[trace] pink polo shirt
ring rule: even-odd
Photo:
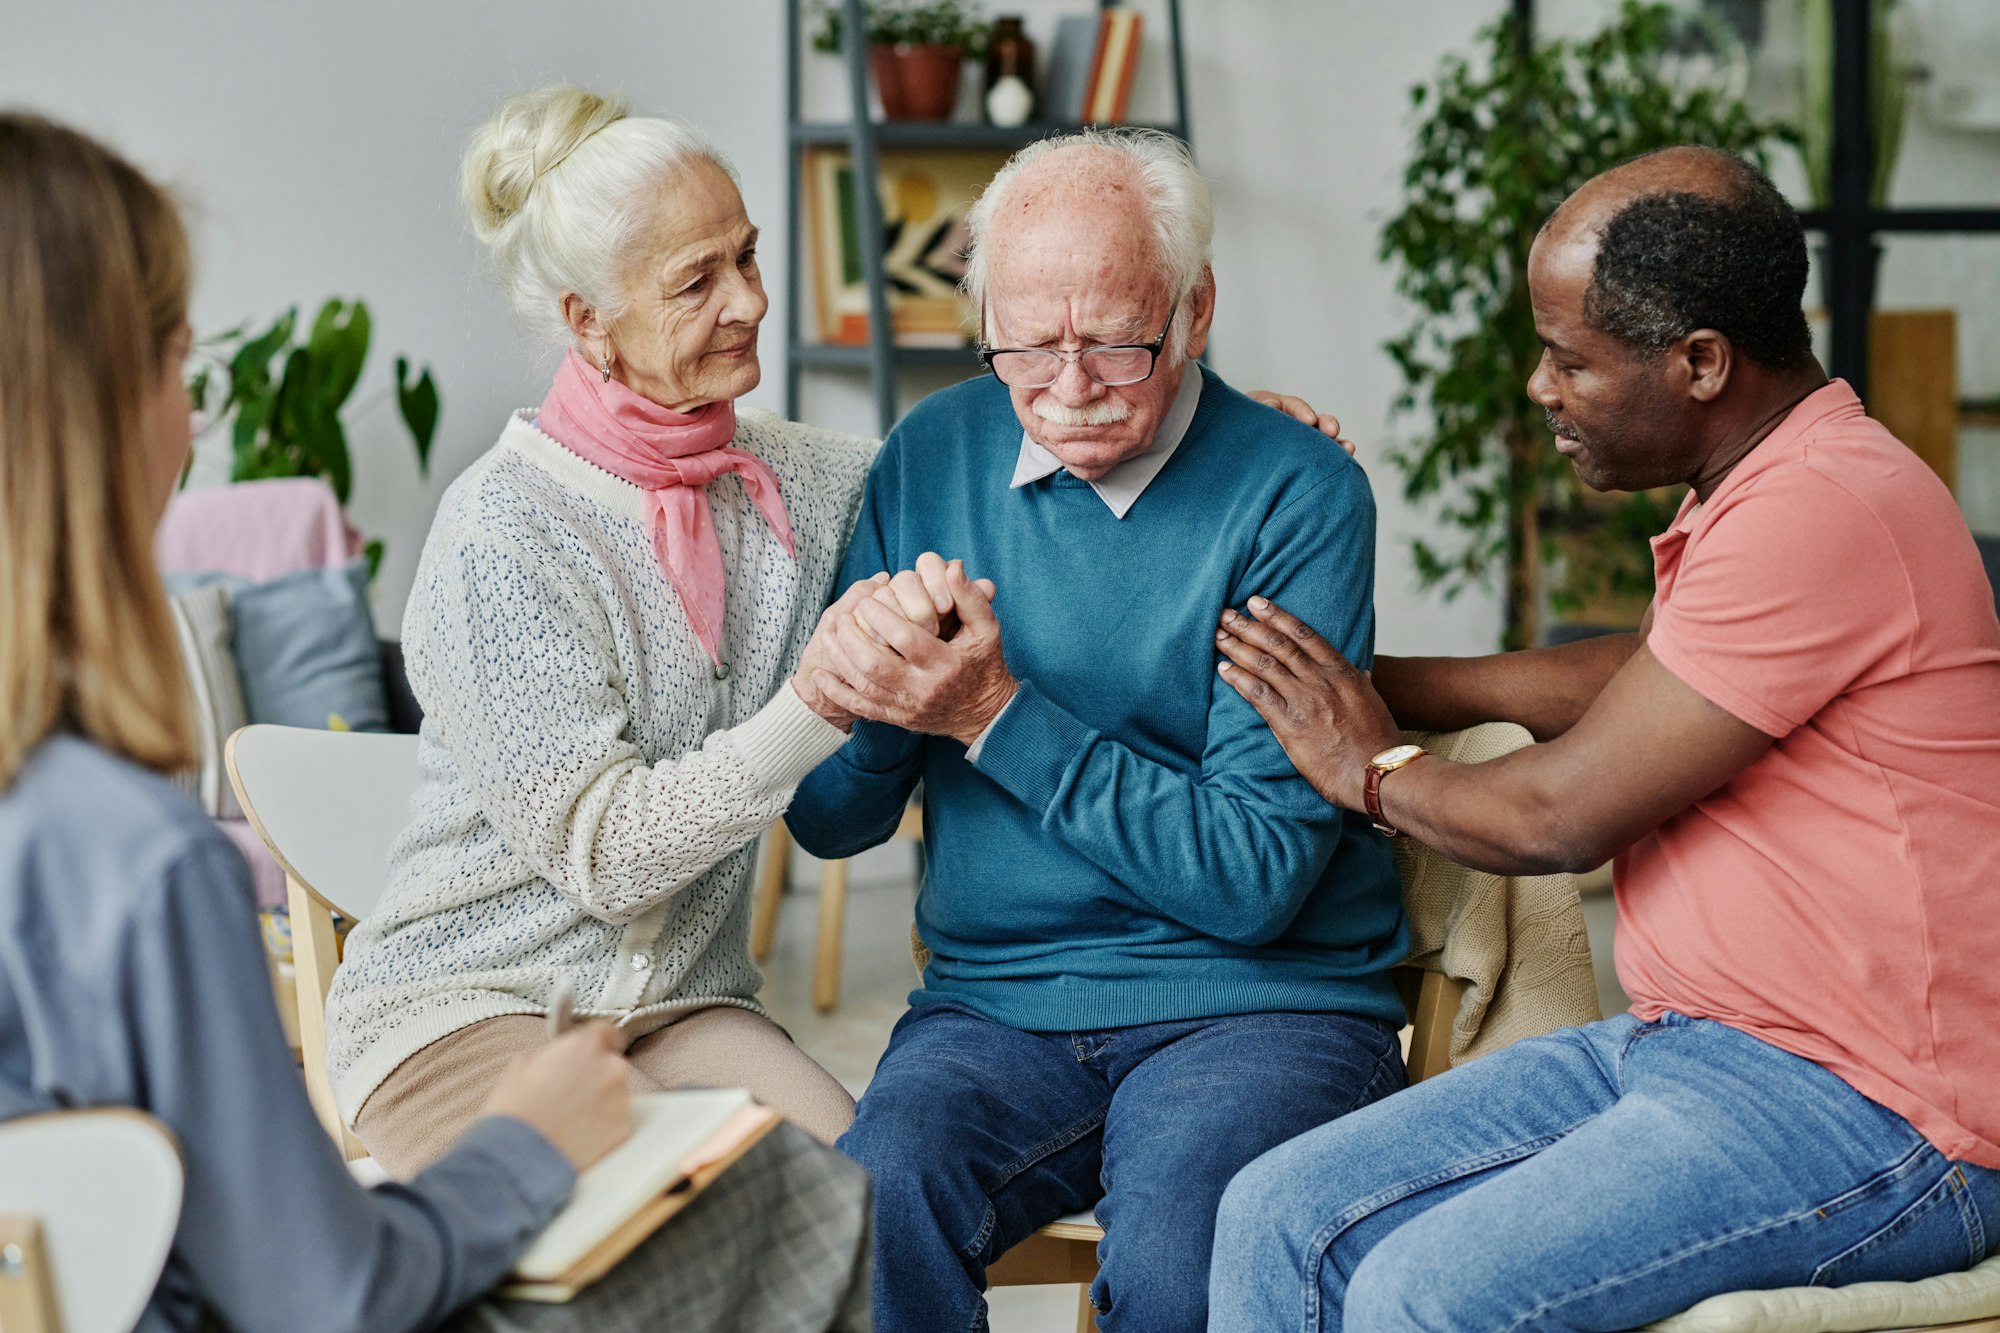
[[[1616,863],[1618,975],[1645,1021],[1669,1009],[1726,1023],[1821,1065],[1908,1120],[1945,1155],[2000,1169],[2000,624],[1977,550],[1951,495],[1929,469],[1865,412],[1848,385],[1837,380],[1809,396],[1698,506],[1692,495],[1668,531],[1654,541],[1657,595],[1648,647],[1679,680],[1777,743],[1733,780],[1638,841]]]

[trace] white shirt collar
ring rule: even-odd
[[[1089,484],[1117,518],[1123,519],[1150,483],[1162,471],[1182,441],[1198,405],[1203,379],[1198,363],[1190,359],[1184,363],[1181,384],[1149,447],[1144,453],[1120,463]],[[1016,489],[1054,474],[1064,466],[1057,457],[1035,442],[1025,431],[1010,489]]]

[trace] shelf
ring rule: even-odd
[[[1030,122],[1021,126],[1003,127],[974,122],[879,121],[873,123],[877,143],[884,148],[978,148],[1015,149],[1051,135],[1076,131],[1084,126],[1071,122]],[[802,122],[792,125],[792,141],[799,146],[849,145],[854,126],[844,122]],[[1181,138],[1181,130],[1171,125],[1105,127],[1110,128],[1152,128]]]
[[[794,365],[816,369],[868,372],[872,365],[872,352],[868,345],[836,345],[816,343],[796,343],[789,350]],[[968,374],[977,373],[980,369],[975,349],[971,347],[897,347],[889,348],[890,361],[899,368],[960,370]]]
[[[875,339],[866,345],[831,345],[814,340],[802,330],[816,248],[797,239],[812,232],[812,221],[802,214],[809,172],[842,150],[860,158],[884,151],[892,182],[898,154],[964,152],[989,154],[987,171],[1000,158],[1040,140],[1088,128],[1074,120],[1040,120],[1017,126],[995,126],[978,121],[869,120],[871,78],[864,51],[850,43],[840,60],[851,118],[807,120],[802,111],[805,41],[801,0],[784,0],[785,20],[788,200],[793,241],[786,248],[786,303],[793,326],[787,333],[785,412],[796,417],[802,383],[814,371],[868,377],[881,435],[886,435],[897,417],[900,373],[917,369],[969,377],[983,373],[972,347],[886,346],[894,320],[886,310],[887,284],[881,260],[872,246],[862,246],[857,257]],[[1181,44],[1181,0],[1164,0],[1166,46],[1172,83],[1171,110],[1154,111],[1167,122],[1104,127],[1154,130],[1190,144],[1187,86]],[[854,236],[865,236],[886,228],[882,200],[874,182],[865,182],[844,201]],[[864,25],[866,0],[820,0],[834,5],[857,28]],[[1097,9],[1109,8],[1116,0],[1098,0]]]

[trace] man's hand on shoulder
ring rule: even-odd
[[[1217,648],[1229,659],[1218,666],[1222,675],[1263,717],[1297,769],[1330,803],[1358,810],[1368,759],[1401,741],[1400,730],[1365,672],[1359,671],[1310,626],[1259,596],[1250,600],[1251,617],[1225,608],[1216,635]]]
[[[1248,396],[1265,406],[1270,407],[1320,431],[1324,435],[1333,440],[1351,456],[1355,455],[1356,449],[1354,442],[1341,436],[1341,422],[1332,414],[1319,412],[1302,398],[1267,390],[1250,391]]]

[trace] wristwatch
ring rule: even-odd
[[[1399,837],[1401,832],[1386,821],[1380,802],[1380,784],[1385,775],[1402,768],[1428,753],[1424,747],[1414,744],[1404,743],[1377,753],[1368,763],[1364,781],[1364,803],[1366,812],[1377,830],[1389,837]]]

